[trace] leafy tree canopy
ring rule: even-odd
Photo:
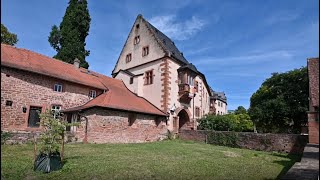
[[[7,44],[13,46],[18,42],[18,39],[16,34],[9,32],[7,28],[6,29],[5,25],[1,24],[1,43]]]
[[[250,103],[249,113],[251,118],[255,123],[259,132],[289,133],[287,132],[299,133],[301,129],[301,125],[306,124],[307,120],[307,116],[306,112],[308,109],[308,76],[306,67],[301,67],[303,68],[293,70],[285,73],[273,73],[272,76],[264,81],[259,89],[251,96]]]
[[[243,106],[239,106],[234,112],[236,114],[246,114],[247,112],[247,111]]]
[[[86,46],[85,39],[87,36],[89,31],[91,19],[89,13],[86,0],[70,0],[69,5],[66,10],[66,12],[60,25],[60,27],[56,26],[57,25],[52,26],[52,29],[48,38],[50,44],[58,53],[53,57],[72,64],[75,58],[78,58],[80,61],[80,66],[86,68],[90,67],[85,58],[90,55],[90,51],[86,50],[85,47]]]

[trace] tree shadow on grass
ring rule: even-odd
[[[288,160],[273,161],[273,163],[275,163],[279,164],[283,166],[283,168],[279,174],[276,178],[278,180],[285,175],[296,162],[300,162],[302,157],[302,154],[273,154],[273,156],[281,157],[283,158],[287,158]]]

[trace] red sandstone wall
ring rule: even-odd
[[[63,109],[81,105],[89,100],[88,94],[90,90],[94,88],[84,86],[49,77],[28,72],[4,67],[1,67],[1,130],[12,131],[25,131],[40,130],[37,128],[28,128],[28,114],[30,106],[41,106],[43,112],[46,107],[51,108],[51,105],[61,105]],[[63,92],[54,92],[53,90],[54,84],[59,82],[63,84]],[[10,100],[14,102],[11,107],[6,105],[6,100]],[[23,114],[22,109],[23,105],[27,107],[27,112]],[[102,91],[96,89],[98,94],[102,93]]]
[[[290,153],[303,153],[304,148],[307,143],[307,136],[296,134],[276,134],[266,133],[260,134],[262,133],[242,132],[235,132],[238,136],[237,145],[241,148],[268,151],[274,151]],[[208,133],[223,133],[227,134],[231,132],[221,131],[208,131],[200,130],[196,131],[188,130],[180,130],[179,137],[184,140],[191,140],[195,141],[206,142]]]
[[[309,143],[314,144],[319,144],[319,122],[317,121],[309,121],[308,124],[308,129],[309,133],[308,131],[309,137]]]
[[[112,110],[98,108],[94,108],[88,110],[83,113],[88,119],[88,135],[87,139],[89,143],[139,143],[153,141],[161,140],[166,138],[167,130],[166,126],[165,121],[161,121],[157,126],[155,119],[155,116],[141,114],[137,114],[135,121],[130,127],[128,121],[128,112]],[[85,121],[83,121],[77,129],[77,131],[75,135],[78,141],[82,142],[84,138],[85,126]]]

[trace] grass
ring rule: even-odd
[[[178,140],[173,140],[150,143],[138,144],[67,144],[65,148],[65,163],[62,169],[48,174],[33,171],[33,145],[1,145],[1,177],[5,179],[277,179],[291,167],[301,157],[283,154],[232,148]]]

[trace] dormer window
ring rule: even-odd
[[[147,56],[149,53],[149,46],[145,46],[144,48],[143,46],[142,52],[142,56]]]
[[[140,41],[140,36],[136,36],[134,39],[134,45],[138,44]]]
[[[132,57],[131,53],[130,53],[126,55],[126,63],[129,63],[131,61]]]
[[[91,98],[95,98],[96,96],[96,90],[90,90],[89,93],[89,97]]]

